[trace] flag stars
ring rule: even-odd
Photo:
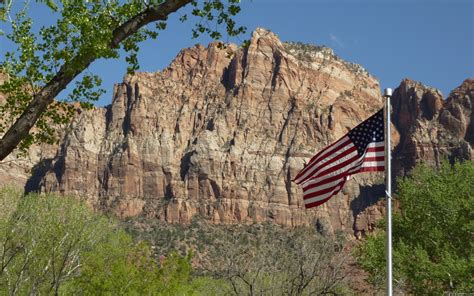
[[[357,149],[359,154],[362,154],[369,144],[375,142],[380,142],[384,140],[383,127],[383,121],[382,110],[358,126],[351,130],[348,134],[349,137],[353,142]]]

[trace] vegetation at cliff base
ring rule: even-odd
[[[394,214],[393,221],[393,253],[395,285],[409,292],[419,295],[438,295],[444,292],[473,293],[474,287],[474,163],[466,161],[452,165],[447,162],[443,162],[438,169],[423,165],[416,167],[411,176],[403,179],[398,185],[398,196],[400,203],[400,211]],[[385,282],[385,245],[386,237],[385,232],[381,231],[375,235],[368,238],[359,251],[359,261],[362,267],[371,273],[371,281],[379,286]]]
[[[216,281],[203,277],[197,278],[192,275],[191,255],[182,256],[171,252],[160,258],[155,257],[148,243],[136,242],[112,220],[102,215],[94,213],[83,203],[74,199],[56,195],[45,195],[31,194],[23,196],[21,192],[5,188],[0,190],[0,295],[53,295],[203,295],[207,286],[218,285]]]
[[[321,295],[325,294],[342,295],[350,293],[349,278],[351,271],[350,263],[351,258],[343,235],[323,236],[311,227],[283,227],[270,222],[248,225],[214,225],[199,217],[194,217],[190,225],[168,224],[149,219],[134,219],[126,223],[129,230],[135,236],[151,242],[159,252],[166,253],[177,250],[185,254],[191,251],[194,253],[195,272],[200,275],[222,282],[218,295]]]
[[[292,295],[339,294],[348,292],[347,276],[350,271],[347,264],[349,256],[342,237],[329,237],[318,234],[315,229],[304,227],[290,229],[269,223],[250,225],[213,225],[197,217],[190,225],[172,225],[149,221],[143,224],[133,222],[121,223],[102,214],[94,212],[78,199],[52,194],[24,194],[20,191],[4,187],[0,192],[0,294],[19,295],[33,294],[38,295],[255,295]],[[138,224],[146,226],[146,230],[137,228]],[[121,226],[126,224],[127,230]]]

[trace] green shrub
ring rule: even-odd
[[[160,250],[165,253],[183,246],[196,252],[195,260],[196,266],[195,273],[207,276],[211,281],[207,286],[206,295],[267,295],[308,295],[349,293],[346,278],[349,268],[344,264],[349,256],[343,249],[342,242],[330,237],[321,236],[313,228],[305,227],[289,228],[270,223],[247,225],[214,225],[199,217],[195,217],[189,226],[160,223],[156,221],[131,221],[127,223],[128,227],[136,229],[144,229],[138,235],[150,241]],[[169,234],[164,240],[163,233]],[[143,222],[148,227],[140,227]]]
[[[136,242],[112,220],[102,215],[94,213],[82,202],[72,198],[49,194],[44,195],[30,194],[25,196],[19,191],[5,188],[0,190],[0,294],[15,294],[22,295],[33,294],[46,295],[50,294],[79,295],[197,295],[204,294],[205,286],[212,286],[212,280],[208,278],[192,278],[191,255],[181,256],[171,252],[157,261],[149,245],[143,242]]]
[[[474,283],[472,275],[474,274],[474,236],[474,166],[473,162],[455,163],[454,166],[445,161],[438,170],[421,164],[415,169],[411,177],[406,178],[400,182],[398,191],[401,209],[400,213],[393,214],[393,249],[394,275],[397,282],[403,283],[410,292],[420,295],[437,294],[444,292],[474,292]],[[385,233],[381,231],[377,234],[368,238],[359,251],[359,261],[362,267],[370,272],[372,283],[384,283],[385,273]]]

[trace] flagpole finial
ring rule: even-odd
[[[392,89],[390,88],[385,88],[384,91],[384,97],[391,97],[392,95]]]

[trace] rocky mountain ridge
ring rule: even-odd
[[[348,181],[343,191],[324,205],[313,210],[303,210],[301,189],[290,181],[313,154],[340,137],[382,107],[382,100],[377,80],[361,67],[341,60],[328,48],[281,42],[275,34],[259,28],[253,34],[248,49],[229,44],[224,50],[216,43],[182,50],[167,69],[154,73],[136,73],[115,86],[112,104],[106,108],[99,108],[80,114],[70,126],[53,157],[50,153],[31,162],[34,167],[25,184],[27,190],[52,191],[81,196],[95,208],[113,213],[123,218],[141,216],[174,223],[189,223],[194,215],[200,215],[215,223],[250,223],[271,220],[279,224],[291,226],[306,224],[316,225],[322,231],[344,231],[359,236],[370,230],[383,213],[383,174],[361,174]],[[397,174],[406,174],[419,160],[437,164],[443,157],[473,159],[473,102],[474,80],[468,79],[444,101],[439,92],[410,80],[404,80],[393,96],[394,152],[394,169]],[[0,164],[0,180],[5,180],[11,169]]]

